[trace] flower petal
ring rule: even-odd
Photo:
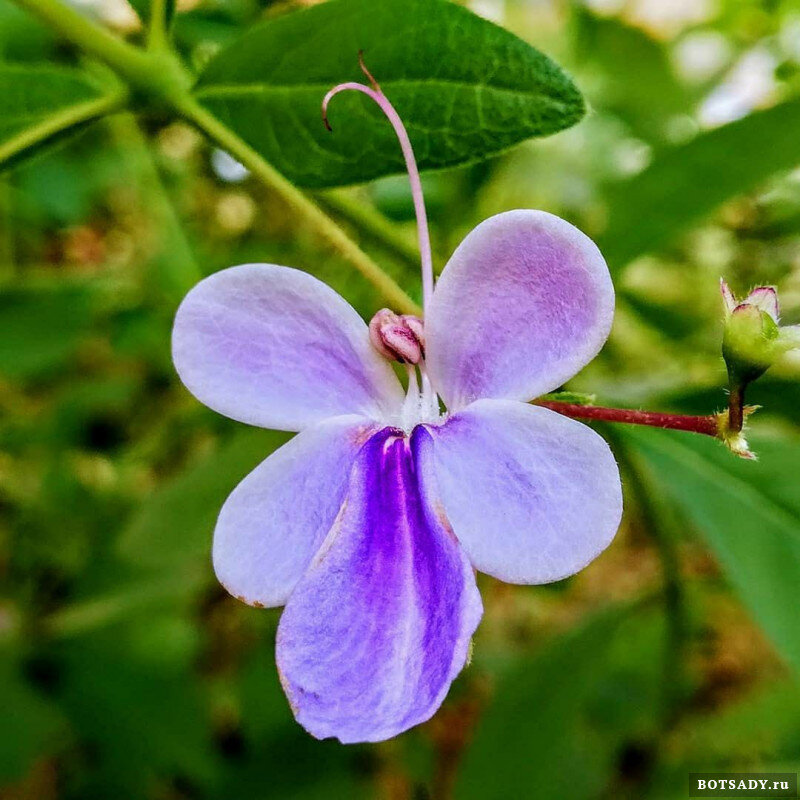
[[[438,493],[455,533],[477,569],[510,583],[537,584],[563,579],[583,568],[604,550],[614,537],[621,520],[622,502],[620,479],[616,462],[606,442],[589,427],[547,409],[513,401],[485,400],[475,403],[430,432],[433,437],[420,454],[423,468],[436,474]]]
[[[476,227],[457,248],[439,279],[426,316],[426,358],[433,385],[451,410],[459,410],[478,398],[492,397],[527,401],[555,389],[574,375],[598,353],[610,332],[614,308],[614,291],[605,261],[592,240],[566,221],[542,211],[516,210],[493,216]]]
[[[350,416],[331,419],[302,432],[275,452],[240,482],[225,502],[219,516],[214,535],[213,562],[218,579],[230,593],[248,604],[267,607],[283,605],[311,562],[334,522],[345,496],[349,473],[359,450],[374,429],[364,418]]]
[[[334,415],[358,414],[377,419],[398,409],[404,397],[400,385],[389,364],[371,348],[366,324],[344,299],[315,277],[295,269],[267,264],[250,264],[222,270],[201,281],[185,298],[177,313],[173,333],[173,360],[183,383],[202,402],[218,412],[242,422],[273,429],[299,430]]]
[[[450,684],[466,662],[469,642],[483,611],[472,568],[444,520],[434,511],[414,459],[416,439],[429,437],[422,427],[412,443],[395,429],[383,429],[363,447],[353,468],[347,499],[325,543],[288,601],[277,634],[277,659],[283,685],[298,721],[317,738],[335,736],[345,743],[385,740],[431,717],[445,697]]]

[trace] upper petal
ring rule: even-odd
[[[387,429],[375,435],[361,450],[352,471],[348,495],[338,519],[309,570],[290,597],[280,623],[277,640],[277,659],[282,681],[297,720],[317,738],[335,736],[345,743],[384,740],[430,718],[441,703],[451,683],[466,661],[469,643],[483,610],[471,566],[443,520],[426,496],[408,439],[394,429]]]
[[[426,358],[433,384],[451,410],[457,410],[477,399],[486,397],[529,400],[555,389],[585,366],[598,352],[608,336],[613,319],[614,291],[606,264],[595,244],[573,225],[543,211],[517,210],[490,217],[470,232],[456,250],[441,275],[426,315]]]
[[[586,566],[612,541],[621,520],[622,498],[618,467],[606,442],[588,426],[544,408],[513,401],[482,400],[449,419],[444,425],[430,429],[432,438],[420,454],[426,469],[435,472],[439,495],[454,531],[477,569],[510,583],[537,584],[563,579]]]
[[[358,414],[376,419],[397,409],[404,395],[392,368],[370,346],[366,324],[343,298],[315,277],[295,269],[267,264],[250,264],[222,270],[201,281],[187,295],[177,312],[173,332],[173,360],[183,383],[203,403],[226,416],[257,426],[285,430],[299,430],[333,415]]]
[[[248,604],[267,607],[283,605],[309,565],[335,520],[345,496],[349,473],[358,452],[375,427],[364,418],[349,416],[330,419],[302,432],[271,455],[239,483],[223,505],[214,533],[213,562],[218,579],[230,593]]]

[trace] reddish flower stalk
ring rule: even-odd
[[[618,423],[643,425],[667,429],[679,430],[707,435],[715,438],[720,436],[719,419],[718,415],[686,415],[613,408],[553,401],[535,401],[535,404],[545,407],[569,417]]]

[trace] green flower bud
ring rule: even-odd
[[[758,287],[750,292],[743,300],[737,301],[725,281],[720,281],[725,311],[725,325],[722,350],[732,386],[744,386],[763,375],[781,356],[790,350],[800,347],[800,326],[779,327],[779,310],[777,294],[773,287]]]

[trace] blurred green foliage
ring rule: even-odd
[[[224,171],[198,133],[156,111],[136,120],[126,113],[95,123],[0,175],[0,688],[0,798],[290,799],[313,798],[684,798],[689,770],[787,769],[800,767],[800,619],[800,494],[800,362],[788,359],[754,386],[748,400],[763,406],[751,423],[760,463],[737,461],[715,443],[686,434],[639,429],[607,431],[624,469],[627,511],[623,528],[611,548],[579,576],[549,587],[510,587],[481,577],[486,610],[470,665],[433,721],[386,744],[352,747],[313,740],[295,724],[279,686],[272,652],[278,612],[245,608],[216,585],[208,559],[215,513],[231,487],[287,437],[239,426],[200,407],[179,384],[170,364],[171,315],[188,286],[217,268],[257,260],[303,267],[336,287],[366,316],[385,302],[344,260],[321,251],[317,237],[256,181]],[[600,240],[616,278],[619,314],[608,347],[569,388],[597,395],[598,402],[705,414],[725,406],[718,279],[724,273],[738,294],[758,283],[778,284],[786,323],[800,323],[800,152],[797,145],[800,9],[787,0],[703,3],[623,0],[615,4],[487,0],[473,5],[568,69],[592,110],[579,125],[548,139],[531,141],[480,164],[425,175],[438,269],[466,231],[491,213],[515,207],[540,207],[566,217]],[[292,10],[296,4],[206,0],[178,5],[173,35],[188,63],[199,70],[250,26]],[[331,210],[358,236],[361,225],[337,199],[392,217],[401,244],[391,248],[364,234],[363,244],[412,295],[419,296],[417,272],[401,254],[414,244],[412,203],[403,179],[387,178],[331,198]],[[82,70],[97,86],[110,86],[109,76],[8,3],[0,0],[0,79],[17,69]],[[107,0],[84,9],[136,41],[142,26],[126,3]],[[85,97],[71,82],[56,97],[64,105]],[[31,116],[41,94],[30,90]]]

